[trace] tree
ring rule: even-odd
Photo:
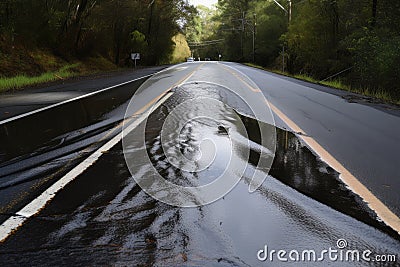
[[[67,57],[83,57],[99,53],[113,60],[117,65],[125,61],[132,49],[144,49],[144,61],[149,64],[155,64],[168,61],[173,49],[172,37],[181,31],[195,9],[188,4],[186,0],[70,0],[1,0],[0,5],[0,33],[3,38],[7,38],[20,44],[42,46],[54,50],[57,54]],[[138,41],[136,34],[132,40],[132,33],[139,33],[144,34],[145,40]]]

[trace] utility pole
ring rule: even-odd
[[[255,47],[256,31],[257,24],[256,19],[256,13],[254,13],[253,16],[254,21],[253,22],[253,27],[254,25],[253,30],[253,63],[255,63]]]
[[[283,43],[282,50],[282,71],[284,74],[285,70],[285,47]]]
[[[289,18],[288,29],[289,27],[292,22],[292,0],[288,0],[289,2]],[[285,59],[285,48],[283,51],[283,59]],[[289,56],[289,52],[288,55],[288,65],[290,68],[289,60],[290,60]],[[283,43],[283,47],[285,47],[285,43]],[[285,60],[284,61],[285,63]]]
[[[288,10],[280,4],[277,0],[273,0],[288,16],[288,27],[290,26],[292,18],[292,0],[288,0],[289,6]],[[282,49],[282,70],[284,73],[285,69],[285,44],[283,44]]]
[[[273,0],[288,16],[289,25],[291,23],[292,15],[292,0],[288,0],[289,4],[289,6],[288,10],[280,4],[277,0]]]
[[[292,0],[288,0],[289,4],[288,15],[288,29],[291,23],[292,17]],[[286,44],[283,44],[283,68],[285,68],[285,52],[284,45]],[[289,56],[287,61],[289,62],[290,59]],[[290,67],[289,63],[288,66]]]
[[[245,12],[242,12],[242,16],[241,21],[242,25],[241,26],[241,59],[243,59],[244,53],[244,42],[245,26]]]
[[[245,43],[244,39],[248,37],[247,32],[247,30],[250,30],[252,34],[252,53],[249,53],[249,57],[251,56],[253,64],[255,62],[256,42],[257,17],[256,13],[253,13],[253,20],[249,19],[246,18],[246,12],[241,12],[241,17],[237,19],[233,19],[232,21],[240,21],[240,25],[238,29],[233,26],[232,31],[240,31],[241,39],[241,59],[244,59],[244,50]],[[247,55],[246,53],[246,58],[248,58]]]

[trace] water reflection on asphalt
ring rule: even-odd
[[[347,239],[349,249],[370,250],[374,253],[395,254],[399,257],[400,245],[398,236],[375,219],[375,215],[360,199],[349,191],[339,179],[337,173],[319,159],[291,133],[277,128],[276,154],[270,173],[261,187],[251,195],[248,191],[248,185],[260,158],[259,123],[246,115],[246,107],[240,107],[240,118],[246,127],[251,147],[249,163],[240,183],[225,197],[211,204],[196,208],[180,208],[167,205],[155,200],[141,190],[127,169],[120,145],[104,155],[96,165],[79,178],[79,183],[73,183],[66,188],[35,218],[14,235],[3,247],[0,253],[0,261],[5,264],[56,265],[69,264],[91,265],[142,266],[226,266],[282,266],[282,261],[260,262],[256,253],[266,245],[271,249],[300,250],[313,249],[317,251],[336,247],[336,241],[341,238]],[[146,126],[146,141],[147,151],[152,161],[148,163],[139,158],[136,175],[145,177],[150,163],[168,180],[183,185],[208,183],[219,171],[217,167],[228,159],[223,156],[215,160],[216,164],[196,174],[180,171],[167,161],[160,143],[160,130],[166,117],[173,107],[186,99],[202,95],[218,97],[218,92],[203,90],[179,91],[150,116]],[[223,155],[240,151],[220,151],[229,137],[225,128],[214,122],[199,120],[190,122],[178,135],[179,150],[189,157],[197,157],[196,142],[206,136],[219,140],[221,145],[218,149]],[[325,262],[324,263],[308,262],[304,266],[364,266],[366,262]],[[233,125],[237,116],[228,112],[223,117],[223,125]],[[136,153],[133,148],[130,153]]]

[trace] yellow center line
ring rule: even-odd
[[[87,153],[93,150],[97,144],[98,144],[107,139],[112,135],[125,123],[130,121],[140,115],[160,99],[168,92],[173,88],[189,79],[204,63],[198,67],[190,73],[173,85],[167,89],[159,95],[153,99],[133,115],[127,120],[124,120],[121,122],[92,145],[85,149],[76,157],[72,159],[68,160],[68,162],[62,167],[53,174],[48,177],[45,181],[52,179],[61,173],[69,167],[69,164],[78,159],[82,157]]]
[[[3,243],[8,237],[14,233],[31,217],[40,212],[55,196],[62,189],[68,184],[74,180],[97,161],[105,151],[109,151],[113,147],[124,137],[122,132],[112,139],[75,167],[32,201],[26,205],[14,215],[10,217],[0,225],[0,243]],[[160,99],[165,101],[173,94],[168,92],[176,86],[181,84],[188,80],[203,64],[202,64],[183,78],[156,97],[144,106],[133,116],[127,120],[130,121],[137,117],[140,113],[142,115],[128,127],[133,129],[143,121],[146,115],[145,112],[151,105],[156,103]],[[105,139],[119,128],[125,120],[100,139],[97,143]],[[66,165],[56,172],[56,173],[60,173],[61,170],[64,170]],[[76,159],[82,158],[83,154],[80,154]],[[49,177],[55,177],[54,175]]]
[[[400,234],[400,218],[395,214],[380,200],[364,185],[348,170],[314,139],[306,134],[306,132],[294,122],[290,119],[278,108],[266,99],[265,100],[266,104],[270,106],[272,111],[295,132],[301,134],[297,136],[302,139],[317,155],[331,167],[340,173],[340,178],[351,190],[362,198],[372,210],[374,210],[378,216],[382,221]],[[258,92],[240,77],[235,75],[241,82],[254,92]]]
[[[171,89],[187,81],[198,69],[204,65],[203,63],[183,78],[173,85],[167,89],[144,106],[132,116],[126,120],[124,120],[107,133],[97,141],[89,147],[85,149],[75,158],[71,159],[53,174],[47,177],[44,181],[48,181],[54,178],[58,175],[67,170],[72,162],[81,158],[87,153],[94,149],[96,145],[106,139],[116,131],[127,121],[129,122],[141,115],[152,105],[156,103],[160,99],[164,97]],[[0,243],[4,242],[7,238],[17,230],[17,229],[29,218],[21,215],[17,214],[11,217],[0,225]],[[18,203],[18,201],[14,201],[10,206],[14,205]],[[72,172],[78,167],[76,167],[70,172]],[[60,183],[59,179],[56,183]],[[43,205],[42,209],[46,205]],[[36,214],[40,210],[37,210]],[[122,136],[122,133],[119,135]],[[83,161],[81,164],[85,162]]]
[[[192,77],[198,69],[202,67],[205,63],[203,63],[197,67],[192,71],[184,77],[164,91],[161,94],[154,98],[148,103],[139,110],[133,115],[129,118],[129,121],[139,115],[140,115],[146,111],[146,110],[160,99],[175,87],[180,85],[184,83]],[[122,121],[117,127],[123,124],[124,124],[125,121]]]
[[[244,84],[252,91],[256,93],[261,93],[261,90],[259,88],[255,88],[249,84],[247,82],[234,72],[233,73],[232,69],[222,64],[219,65],[223,67],[223,68],[229,72]]]

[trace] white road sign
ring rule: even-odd
[[[140,60],[140,53],[132,53],[131,56],[132,60]]]

